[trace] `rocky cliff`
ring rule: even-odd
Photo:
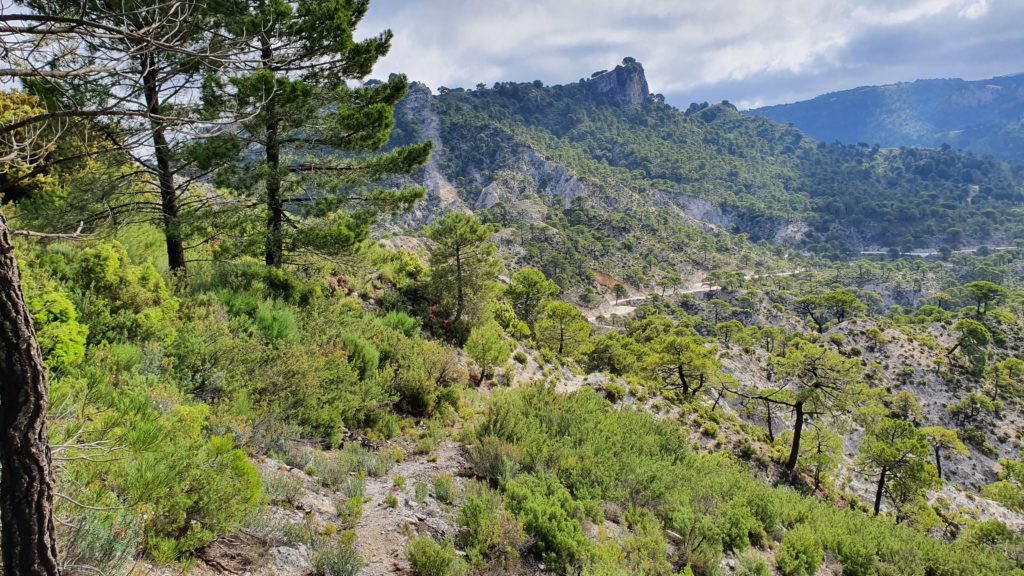
[[[610,71],[594,76],[589,82],[590,88],[597,94],[610,97],[616,102],[623,105],[639,105],[646,101],[650,94],[643,66],[633,58],[626,57],[621,64]]]

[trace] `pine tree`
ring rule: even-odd
[[[425,234],[434,244],[429,257],[431,272],[429,289],[433,300],[437,305],[443,321],[456,339],[463,339],[469,327],[482,320],[486,303],[491,299],[497,288],[495,281],[502,268],[501,262],[497,255],[497,248],[491,241],[493,230],[490,225],[482,224],[474,215],[451,211],[426,229]]]
[[[387,82],[368,82],[353,89],[347,82],[362,80],[371,72],[375,63],[388,52],[393,34],[389,31],[358,41],[353,35],[369,6],[369,0],[315,0],[293,3],[282,0],[246,0],[224,18],[226,30],[237,37],[252,34],[254,70],[233,75],[228,85],[213,77],[207,85],[208,100],[217,104],[232,97],[239,108],[234,114],[247,118],[239,135],[242,150],[259,149],[258,157],[243,151],[234,179],[237,190],[256,192],[265,208],[265,227],[261,235],[266,264],[281,267],[286,252],[338,253],[365,239],[378,212],[406,209],[425,194],[421,188],[381,190],[375,186],[386,176],[409,173],[427,160],[432,143],[414,144],[374,155],[386,144],[394,124],[393,108],[405,94],[409,83],[403,75],[392,75]]]
[[[123,216],[130,221],[155,221],[163,228],[169,268],[178,272],[186,267],[183,211],[205,200],[192,195],[192,185],[208,174],[195,171],[183,142],[215,134],[215,128],[203,118],[197,97],[204,74],[229,62],[240,39],[227,39],[215,32],[214,13],[207,4],[140,0],[126,2],[53,0],[25,1],[26,15],[9,15],[18,33],[4,56],[26,88],[46,102],[46,111],[23,123],[79,122],[76,130],[87,131],[92,144],[73,155],[83,157],[115,153],[130,159],[139,178],[128,178],[125,174],[96,190],[93,198],[75,200],[80,208],[87,204],[91,211],[73,214],[80,221],[104,220],[112,216]],[[139,181],[147,193],[137,194]]]

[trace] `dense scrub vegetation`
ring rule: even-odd
[[[981,534],[964,536],[956,545],[944,544],[910,528],[865,517],[864,513],[815,502],[787,489],[771,489],[755,478],[731,454],[702,455],[692,452],[689,439],[674,424],[631,409],[616,409],[589,390],[564,397],[540,385],[498,395],[474,431],[471,459],[477,473],[500,488],[501,497],[492,496],[485,486],[467,496],[467,507],[480,512],[463,512],[464,542],[473,557],[498,561],[516,533],[500,523],[518,522],[536,554],[563,571],[596,574],[643,574],[714,573],[724,550],[740,555],[750,547],[766,548],[781,542],[776,562],[780,573],[793,576],[815,574],[827,555],[841,565],[843,574],[1002,574],[1014,569],[1012,563],[986,552],[987,541]],[[607,532],[605,518],[621,522],[626,529],[617,535]],[[585,536],[584,525],[596,526],[596,541]]]

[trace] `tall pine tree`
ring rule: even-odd
[[[225,29],[235,37],[251,34],[254,68],[234,76],[228,84],[209,82],[207,94],[232,95],[245,119],[240,134],[242,152],[235,176],[235,187],[244,193],[256,194],[266,209],[265,227],[261,235],[266,264],[281,267],[287,252],[336,253],[364,239],[378,212],[406,209],[425,194],[421,188],[390,190],[375,186],[388,175],[407,174],[425,162],[432,146],[429,142],[377,153],[387,142],[394,123],[393,108],[405,94],[409,83],[403,75],[392,75],[389,80],[351,87],[348,82],[363,80],[390,47],[391,31],[359,41],[353,36],[369,5],[368,0],[311,0],[294,3],[281,0],[250,0],[239,2],[225,18]]]

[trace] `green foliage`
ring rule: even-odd
[[[448,474],[442,474],[432,478],[433,495],[439,502],[450,505],[455,502],[456,492],[453,475]]]
[[[1024,512],[1024,457],[1018,460],[1000,459],[1002,470],[998,481],[983,488],[982,495],[999,502],[1011,509]]]
[[[245,254],[262,250],[266,263],[281,268],[285,253],[339,254],[368,238],[370,226],[379,212],[403,211],[424,195],[423,189],[383,190],[376,187],[388,176],[408,174],[427,160],[432,143],[414,144],[376,154],[387,142],[394,123],[393,108],[405,94],[409,84],[403,75],[394,75],[386,81],[349,87],[348,81],[364,78],[390,47],[391,32],[355,40],[355,29],[366,13],[368,4],[325,1],[300,4],[276,3],[232,6],[215,10],[220,25],[227,35],[249,39],[263,65],[255,70],[225,69],[221,75],[208,75],[203,86],[203,101],[207,115],[240,119],[240,131],[212,141],[201,154],[202,169],[214,169],[214,182],[244,197],[254,195],[265,210],[265,226],[233,248]],[[257,142],[262,153],[249,154],[242,142]],[[285,206],[293,209],[286,225]],[[231,154],[211,154],[216,147]],[[227,146],[226,139],[238,140],[234,146]]]
[[[355,533],[346,531],[339,534],[336,542],[322,546],[314,552],[312,560],[314,575],[319,576],[356,576],[364,565],[355,547],[356,538]]]
[[[492,377],[495,368],[507,362],[513,350],[514,344],[503,336],[502,327],[493,321],[483,325],[473,328],[465,345],[465,351],[470,356],[480,369],[478,385],[482,384],[487,377]]]
[[[806,527],[799,527],[788,532],[784,535],[780,552],[776,560],[779,571],[784,576],[813,576],[824,560],[824,552],[814,533]]]
[[[409,541],[406,547],[406,551],[413,573],[419,576],[452,576],[456,575],[457,561],[456,554],[453,546],[450,541],[440,545],[432,538],[428,536],[416,536]]]
[[[429,287],[432,300],[438,304],[442,318],[449,330],[461,340],[465,337],[466,327],[477,324],[483,317],[486,306],[496,291],[495,279],[503,266],[496,255],[496,246],[490,241],[494,228],[480,222],[475,216],[457,212],[450,212],[433,223],[423,233],[436,244],[430,253],[431,274]]]
[[[553,475],[541,474],[536,476],[523,475],[516,478],[507,485],[505,494],[508,508],[522,523],[523,529],[533,542],[532,551],[546,562],[565,570],[584,564],[593,553],[591,541],[583,534],[579,521],[584,512],[582,507],[558,481]]]
[[[937,479],[936,470],[929,461],[931,453],[927,435],[909,422],[884,418],[870,429],[859,450],[858,461],[862,468],[876,476],[875,513],[879,513],[883,496],[887,495],[898,519],[906,519],[910,509],[920,503],[926,489],[935,485]]]
[[[574,306],[568,303],[559,301],[550,301],[543,305],[535,329],[536,337],[539,347],[553,351],[560,355],[573,356],[580,352],[590,333],[590,324],[579,310]]]
[[[552,281],[547,279],[542,271],[528,267],[517,271],[512,275],[509,285],[505,288],[504,296],[512,306],[517,316],[530,326],[535,322],[542,303],[558,295],[560,288]]]
[[[457,519],[460,530],[458,541],[460,548],[466,551],[472,565],[481,565],[492,562],[507,568],[514,566],[519,560],[519,551],[525,544],[525,536],[519,523],[513,516],[503,509],[501,495],[483,486],[477,485],[467,492],[465,499],[459,509]]]
[[[613,408],[589,389],[565,397],[541,386],[499,393],[473,433],[477,442],[503,442],[503,459],[512,462],[520,473],[501,482],[506,508],[520,521],[527,536],[537,541],[531,552],[569,571],[592,568],[596,573],[616,567],[611,573],[636,573],[627,561],[629,546],[622,541],[619,552],[581,536],[580,521],[592,516],[596,504],[641,508],[674,535],[678,563],[700,573],[713,570],[725,548],[740,552],[750,543],[763,544],[783,527],[787,529],[777,567],[785,574],[814,574],[828,551],[852,571],[901,569],[910,557],[920,569],[953,574],[1001,574],[1010,569],[1007,559],[979,553],[967,543],[945,544],[906,526],[875,520],[858,512],[802,498],[789,489],[770,489],[722,454],[701,455],[690,452],[690,440],[677,425],[634,410]],[[975,550],[968,561],[964,550]]]

